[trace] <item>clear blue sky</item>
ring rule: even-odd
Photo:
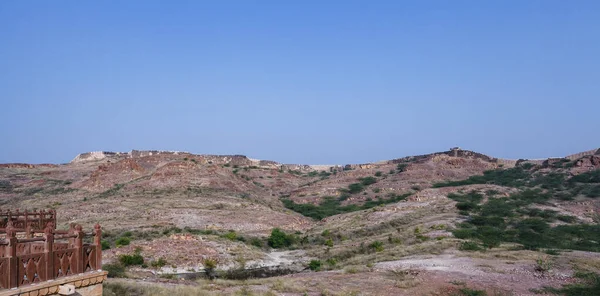
[[[0,0],[0,162],[65,163],[79,153],[98,150],[119,151],[151,149],[187,151],[202,154],[241,154],[288,163],[360,163],[446,150],[453,145],[504,158],[537,158],[563,155],[600,147],[600,1],[478,1],[146,1],[30,1]]]

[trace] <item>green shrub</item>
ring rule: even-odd
[[[102,267],[103,270],[108,272],[107,276],[112,278],[125,277],[125,269],[123,265],[116,263],[118,264],[103,264]]]
[[[475,242],[471,241],[465,241],[464,243],[463,241],[459,247],[459,250],[466,251],[479,251],[483,249]]]
[[[119,261],[124,267],[135,265],[142,265],[144,262],[144,258],[137,252],[131,255],[120,255],[119,257]]]
[[[291,246],[294,242],[294,237],[295,236],[286,234],[285,232],[278,228],[274,228],[271,233],[271,234],[268,239],[268,245],[272,247],[273,248],[282,248]]]
[[[225,238],[232,241],[235,241],[237,238],[238,237],[236,232],[232,230],[229,231],[225,234],[222,236]]]
[[[383,243],[380,241],[373,241],[368,247],[376,252],[382,252],[384,249]]]
[[[324,244],[329,247],[333,247],[334,244],[332,239],[327,239]]]
[[[309,269],[313,270],[314,271],[319,271],[321,268],[322,264],[320,260],[311,260],[308,265]]]
[[[326,260],[326,263],[331,267],[333,267],[337,265],[337,259],[333,258],[330,258]]]
[[[595,185],[597,186],[588,186],[583,189],[582,192],[585,196],[592,198],[595,198],[600,197],[600,185]]]
[[[579,183],[600,183],[600,169],[599,169],[591,171],[587,172],[586,172],[572,177],[569,181],[572,183],[578,182]]]
[[[111,248],[110,243],[107,241],[102,240],[101,243],[101,248],[102,250],[106,250]]]
[[[535,270],[543,273],[550,271],[554,265],[554,263],[552,259],[548,256],[541,256],[536,259],[536,261]]]
[[[215,269],[217,266],[217,260],[216,260],[212,258],[207,258],[203,260],[203,264],[205,269]]]
[[[573,223],[577,221],[577,218],[573,216],[567,215],[561,215],[557,216],[557,219],[564,222],[569,223]]]
[[[203,263],[205,273],[208,278],[212,280],[216,278],[216,270],[215,272],[218,263],[216,259],[212,258],[207,258],[205,259],[204,259],[202,263]]]
[[[384,174],[380,171],[376,171],[378,172],[375,172],[374,176],[379,177],[380,177]]]
[[[340,204],[341,199],[336,199],[333,197],[325,197],[319,205],[309,204],[298,204],[288,199],[283,199],[282,202],[285,207],[308,217],[319,220],[333,215],[367,209],[369,209],[380,205],[398,202],[407,198],[412,193],[408,193],[401,195],[396,195],[392,193],[387,199],[380,199],[376,201],[371,200],[366,202],[362,205],[357,205],[355,204],[343,206]]]
[[[458,209],[462,211],[467,211],[467,212],[472,210],[476,208],[477,206],[477,204],[472,202],[460,202],[455,205],[457,209]]]
[[[368,186],[377,182],[377,179],[369,176],[370,177],[359,178],[360,183],[364,186]]]
[[[365,189],[364,188],[363,184],[359,183],[353,183],[348,186],[348,192],[352,194],[358,193]]]
[[[519,187],[525,185],[530,176],[530,172],[524,167],[514,167],[516,168],[490,170],[484,172],[483,176],[479,175],[470,177],[465,180],[457,181],[451,181],[433,184],[433,188],[446,187],[459,186],[477,184],[493,184],[511,187]]]
[[[163,258],[162,257],[155,261],[152,261],[149,265],[155,268],[161,268],[167,265],[167,261]]]
[[[399,164],[397,164],[397,168],[396,169],[398,173],[404,172],[408,165],[409,164],[401,163]]]
[[[262,240],[258,238],[253,238],[249,240],[251,245],[256,247],[261,248],[265,245],[264,244]]]
[[[0,192],[4,191],[5,192],[11,192],[12,190],[12,186],[10,182],[11,181],[5,180],[0,180]]]
[[[115,244],[117,248],[123,246],[129,245],[131,241],[130,240],[129,238],[125,237],[121,237],[115,241]]]

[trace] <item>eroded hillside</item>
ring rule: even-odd
[[[600,221],[600,149],[561,158],[542,160],[504,160],[465,150],[455,149],[449,151],[365,164],[322,166],[280,164],[272,161],[253,160],[243,156],[196,155],[182,152],[134,151],[127,153],[83,153],[67,165],[0,164],[0,202],[3,208],[37,209],[57,208],[59,228],[66,228],[69,223],[82,223],[86,228],[99,221],[105,229],[105,262],[116,266],[123,257],[141,253],[145,266],[131,268],[119,276],[169,282],[152,274],[181,274],[204,270],[208,259],[215,260],[219,269],[229,272],[229,277],[240,277],[231,273],[266,268],[297,274],[256,282],[251,289],[257,292],[341,294],[357,291],[373,295],[424,295],[420,292],[447,295],[466,289],[521,293],[525,295],[544,286],[559,287],[577,281],[576,271],[600,272],[598,225]],[[249,287],[235,282],[224,284],[201,282],[201,286],[218,294],[236,293]],[[552,256],[553,271],[537,271],[541,256]],[[339,283],[348,280],[362,283],[353,289]],[[283,230],[279,241],[272,240],[275,227]],[[309,268],[329,272],[296,273]],[[361,273],[369,273],[370,281],[361,280]]]

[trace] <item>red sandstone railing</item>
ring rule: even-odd
[[[15,228],[10,220],[4,230],[5,238],[0,240],[0,289],[8,289],[87,272],[101,269],[101,226],[96,223],[93,233],[87,235],[93,237],[93,243],[89,244],[83,242],[86,236],[80,225],[72,225],[68,231],[56,231],[52,223],[46,226],[40,237],[34,233],[33,237],[17,238],[17,233],[25,229]]]
[[[22,212],[18,209],[15,211],[4,211],[0,210],[0,232],[5,232],[8,221],[12,221],[13,227],[20,229],[26,229],[25,233],[28,237],[33,232],[43,232],[49,222],[56,226],[56,211],[54,210],[26,211]]]

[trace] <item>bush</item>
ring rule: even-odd
[[[467,212],[472,210],[477,207],[477,204],[472,202],[460,202],[455,205],[457,209],[463,211],[467,211]]]
[[[122,265],[126,267],[129,266],[138,265],[142,265],[144,262],[144,258],[137,252],[131,255],[120,255],[119,257],[119,261]]]
[[[460,246],[459,245],[459,250],[464,251],[479,251],[483,249],[475,242],[471,241],[465,241],[467,242],[462,242]]]
[[[258,238],[253,238],[251,239],[250,240],[250,244],[253,246],[260,248],[262,248],[264,245],[262,240]]]
[[[216,259],[211,258],[207,258],[203,260],[204,270],[207,277],[212,280],[216,277],[216,275],[215,271],[218,263]]]
[[[329,216],[355,211],[373,208],[380,205],[398,202],[407,198],[412,193],[408,193],[401,195],[396,195],[392,193],[387,199],[380,199],[376,201],[371,200],[366,202],[362,205],[357,205],[355,204],[344,206],[340,204],[341,199],[336,199],[333,197],[325,197],[319,205],[309,204],[298,204],[288,199],[283,199],[282,201],[285,207],[308,217],[319,220]]]
[[[115,241],[115,244],[117,248],[123,246],[129,245],[130,243],[130,239],[126,237],[121,237]]]
[[[319,271],[321,268],[322,264],[320,260],[311,260],[308,267],[312,270],[315,271]]]
[[[102,250],[106,250],[111,248],[110,243],[107,241],[103,241],[105,240],[101,241],[101,248]]]
[[[0,180],[0,192],[4,191],[6,192],[10,192],[12,190],[12,186],[10,182],[11,181],[5,180]]]
[[[592,171],[591,171],[580,174],[572,177],[569,181],[572,183],[576,182],[581,183],[600,183],[600,169]]]
[[[155,261],[152,261],[149,265],[155,268],[160,268],[164,267],[167,263],[167,261],[163,258],[162,257]]]
[[[337,260],[334,258],[331,258],[327,259],[326,263],[331,267],[333,267],[337,265]]]
[[[573,216],[567,215],[560,215],[556,217],[558,218],[557,219],[564,222],[568,223],[572,223],[577,221],[577,218]]]
[[[398,173],[404,172],[408,165],[409,164],[401,163],[399,164],[398,164],[396,169]]]
[[[380,252],[384,250],[384,247],[382,242],[380,241],[373,241],[368,247],[376,252]]]
[[[359,178],[360,183],[364,186],[368,186],[377,182],[377,179],[373,177],[365,177],[363,178]]]
[[[223,235],[223,237],[232,241],[235,241],[237,239],[237,235],[235,231],[231,230],[230,231]]]
[[[543,273],[550,271],[554,264],[552,260],[549,256],[541,256],[536,259],[536,261],[535,270]]]
[[[268,239],[268,245],[272,247],[273,248],[280,248],[287,247],[291,246],[294,242],[294,238],[293,235],[289,235],[287,234],[283,231],[278,228],[274,228],[271,233],[271,234]]]
[[[464,180],[458,181],[451,181],[433,184],[433,188],[459,186],[477,184],[493,184],[511,187],[519,187],[525,185],[527,180],[529,179],[531,175],[527,168],[522,166],[508,169],[498,169],[485,171],[483,176],[478,175],[476,176],[472,176]]]
[[[380,177],[384,174],[380,171],[376,171],[378,172],[375,172],[374,176],[379,177]]]
[[[217,260],[210,258],[208,258],[203,260],[203,264],[205,269],[215,269],[217,266]]]
[[[125,268],[120,264],[103,264],[102,267],[103,270],[108,272],[108,277],[114,278],[119,277],[125,277]]]
[[[582,193],[588,197],[593,198],[595,198],[600,197],[600,185],[595,185],[597,186],[589,186],[583,189],[582,192]]]
[[[352,194],[361,192],[364,188],[363,184],[359,183],[353,183],[348,186],[348,192]]]

